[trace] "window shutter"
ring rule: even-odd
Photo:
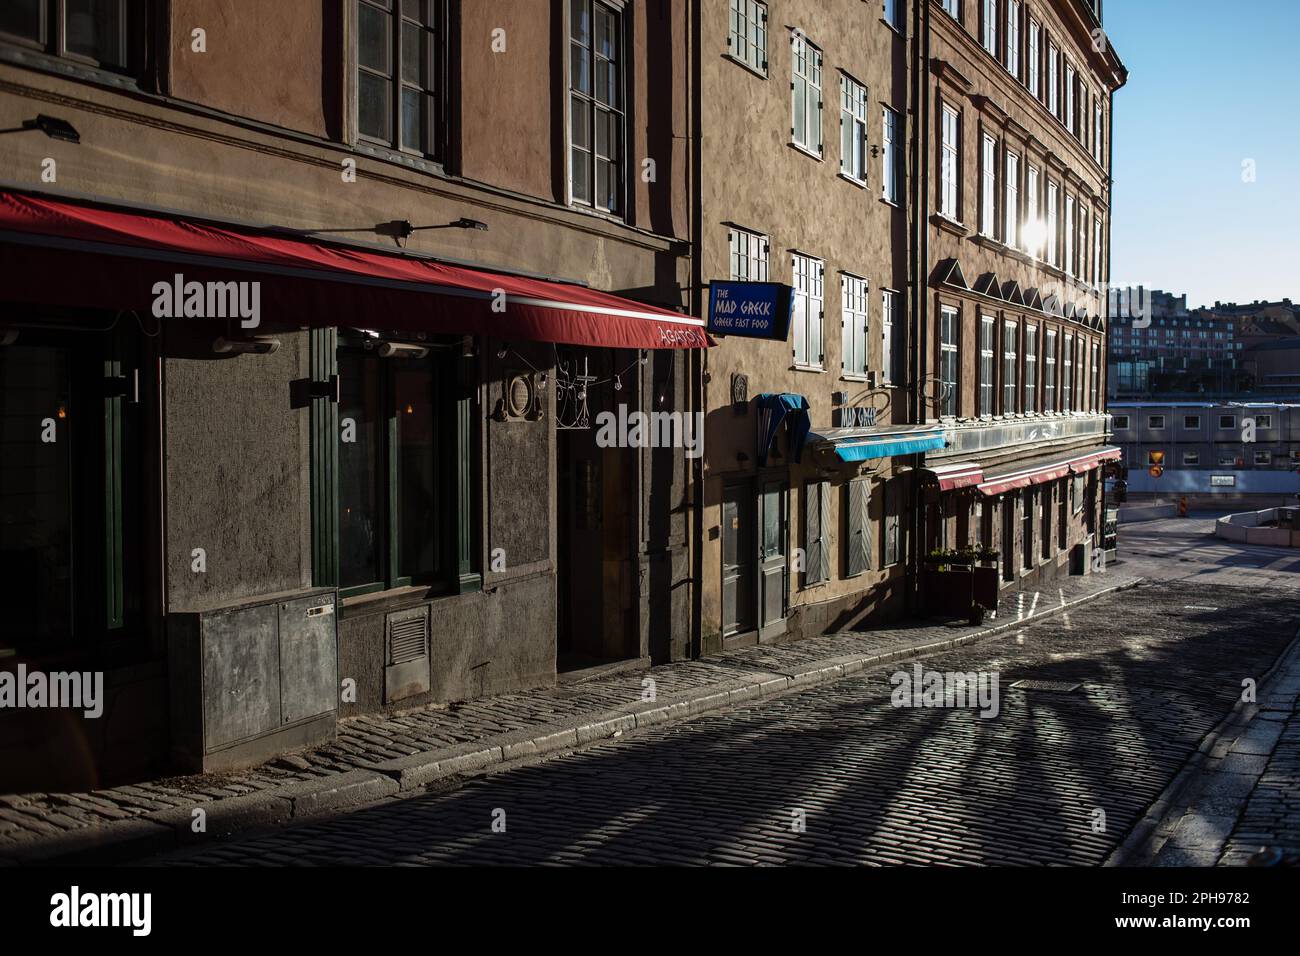
[[[813,482],[809,482],[804,485],[804,502],[805,506],[804,523],[805,556],[804,583],[805,587],[818,583],[823,579],[820,541],[822,536],[821,521],[821,484]]]
[[[831,522],[830,513],[830,504],[831,500],[829,482],[818,483],[819,492],[818,497],[820,511],[819,532],[819,561],[821,576],[819,580],[826,581],[830,579],[830,537],[829,530]]]
[[[872,544],[869,519],[870,479],[858,479],[848,483],[848,509],[847,576],[856,576],[871,568],[871,550]]]

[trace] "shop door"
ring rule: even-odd
[[[1016,500],[1013,494],[1004,495],[1002,507],[1002,558],[1003,578],[1005,582],[1014,581],[1016,576],[1015,545]]]
[[[722,506],[722,612],[724,637],[742,634],[755,628],[755,572],[754,509],[752,485],[747,482],[725,485]]]
[[[763,485],[763,493],[759,502],[762,533],[760,553],[760,641],[785,632],[786,602],[788,591],[788,564],[787,555],[788,527],[786,508],[788,499],[785,482],[768,482]]]

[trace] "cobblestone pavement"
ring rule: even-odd
[[[928,658],[926,670],[998,673],[1001,713],[983,720],[974,709],[891,707],[891,672],[911,665],[893,665],[817,688],[661,728],[651,728],[538,764],[467,780],[454,790],[386,800],[322,823],[276,830],[165,857],[166,864],[387,864],[772,863],[1095,864],[1103,862],[1240,696],[1242,680],[1265,673],[1294,635],[1297,610],[1294,594],[1193,583],[1162,583],[1115,593],[988,641]],[[1012,687],[1022,679],[1081,685],[1069,692]],[[791,826],[800,812],[807,823],[802,833]]]
[[[1195,514],[1186,519],[1167,519],[1124,525],[1121,529],[1120,561],[1112,570],[1135,574],[1152,581],[1174,580],[1300,591],[1300,550],[1249,545],[1219,539],[1214,534],[1215,515]]]
[[[612,675],[577,684],[538,689],[390,716],[370,716],[341,721],[336,741],[324,747],[286,756],[248,772],[155,779],[83,793],[0,794],[0,858],[95,829],[106,830],[119,821],[147,821],[189,814],[196,805],[281,792],[287,787],[334,777],[398,758],[563,725],[573,726],[641,701],[644,677],[654,678],[658,700],[698,696],[746,677],[785,674],[842,656],[908,652],[909,648],[976,635],[983,627],[921,623],[863,633],[843,633],[781,645],[749,648],[701,660]],[[1118,569],[1105,574],[1066,579],[1049,590],[1010,595],[999,624],[1044,613],[1107,588],[1127,586],[1136,579]]]

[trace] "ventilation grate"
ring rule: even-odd
[[[428,619],[426,614],[404,620],[390,622],[389,651],[389,665],[393,666],[411,662],[427,655]]]

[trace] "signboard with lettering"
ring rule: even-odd
[[[790,286],[777,283],[743,282],[711,282],[708,327],[709,333],[785,341],[788,337],[794,290]]]
[[[1230,475],[1211,475],[1211,487],[1235,487],[1236,483],[1236,476]]]

